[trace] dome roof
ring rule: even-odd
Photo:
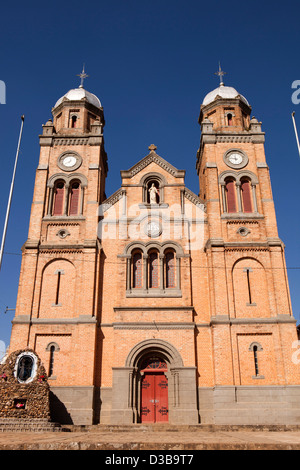
[[[202,104],[205,106],[209,104],[215,100],[218,96],[224,99],[232,99],[240,97],[242,101],[246,103],[249,107],[250,106],[246,98],[238,93],[237,90],[232,87],[225,86],[221,83],[220,86],[206,95],[204,99]]]
[[[54,107],[55,108],[60,105],[64,98],[71,101],[79,101],[83,99],[85,99],[91,104],[98,108],[101,108],[101,103],[97,96],[89,92],[82,87],[77,88],[69,90],[68,92],[57,101]]]

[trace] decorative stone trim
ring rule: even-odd
[[[165,160],[153,151],[150,152],[150,153],[127,171],[121,171],[121,178],[130,178],[132,177],[141,171],[147,166],[151,163],[154,162],[173,176],[179,178],[183,178],[185,175],[185,170],[179,170]]]
[[[228,135],[216,135],[216,142],[219,143],[251,143],[252,141],[252,135],[235,135],[232,134]]]
[[[127,322],[125,323],[114,323],[112,324],[114,329],[122,329],[147,330],[174,329],[195,329],[195,324],[193,323],[173,323],[155,322],[151,323],[147,322],[138,322],[140,323],[135,322],[129,323],[131,322]]]
[[[126,191],[122,188],[120,188],[102,203],[103,209],[104,207],[104,212],[110,208],[113,205],[125,196],[126,196]]]
[[[87,145],[88,143],[89,138],[75,137],[61,137],[55,138],[54,136],[53,141],[53,146],[70,146],[74,145],[78,146],[83,145]]]
[[[191,202],[196,205],[200,204],[202,209],[202,210],[206,212],[206,207],[204,201],[202,200],[195,194],[190,190],[187,188],[186,187],[183,191],[184,196]]]
[[[129,298],[142,298],[146,297],[153,298],[160,298],[167,297],[178,298],[182,297],[182,292],[180,289],[176,289],[172,288],[166,289],[153,288],[151,289],[132,289],[126,290],[126,297]]]

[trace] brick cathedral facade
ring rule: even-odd
[[[28,348],[36,352],[45,367],[51,389],[53,419],[65,423],[86,424],[99,423],[126,424],[144,422],[239,424],[299,423],[300,376],[297,361],[293,360],[294,346],[297,340],[296,323],[292,314],[283,244],[278,235],[274,204],[264,148],[265,137],[259,121],[251,116],[251,108],[247,100],[234,89],[222,84],[208,94],[201,105],[199,120],[201,136],[196,162],[200,190],[197,196],[185,186],[185,171],[177,168],[160,156],[156,145],[150,145],[147,155],[129,169],[121,171],[121,188],[107,199],[104,191],[109,162],[103,145],[104,113],[99,99],[81,87],[71,90],[58,101],[52,110],[53,119],[43,125],[28,237],[24,245],[16,311],[12,329],[10,352]]]

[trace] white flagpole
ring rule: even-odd
[[[298,149],[299,155],[300,157],[300,148],[298,135],[295,121],[295,116],[294,118],[295,113],[293,110],[292,114],[292,118],[295,132]]]
[[[0,271],[1,269],[2,261],[7,228],[10,210],[13,191],[16,171],[19,153],[22,134],[23,130],[24,120],[24,115],[22,115],[21,118],[21,127],[20,131],[19,138],[16,155],[14,167],[12,180],[10,190],[7,208],[6,216],[4,226],[2,239],[0,251]]]

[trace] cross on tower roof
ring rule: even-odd
[[[219,64],[219,68],[218,72],[216,72],[214,73],[220,77],[220,86],[224,86],[224,83],[222,77],[227,73],[223,71],[222,70],[220,65],[220,61]]]
[[[83,83],[84,79],[88,77],[88,76],[85,72],[84,66],[85,67],[83,64],[83,69],[81,73],[76,76],[79,76],[81,78],[81,82],[79,87],[82,88],[83,88]]]

